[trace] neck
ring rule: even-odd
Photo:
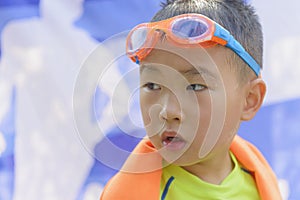
[[[214,157],[213,159],[209,158],[205,160],[195,164],[188,166],[183,166],[182,168],[186,170],[192,174],[198,177],[202,180],[209,183],[217,185],[221,184],[222,182],[230,173],[233,170],[234,166],[230,155],[228,151],[226,153],[222,155],[218,155],[218,158]]]

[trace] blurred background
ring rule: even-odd
[[[33,200],[37,199],[54,200],[86,200],[99,199],[103,187],[107,181],[120,167],[128,154],[144,135],[139,111],[137,86],[138,74],[137,66],[129,61],[124,55],[124,38],[128,30],[139,23],[148,21],[160,7],[160,0],[0,0],[0,200]],[[300,89],[300,25],[300,2],[296,0],[281,1],[277,0],[269,1],[249,0],[245,2],[255,5],[263,26],[265,46],[263,76],[268,84],[268,93],[263,107],[253,121],[242,124],[239,134],[254,143],[264,154],[280,180],[280,185],[284,199],[295,200],[300,199]]]

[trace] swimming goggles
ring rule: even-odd
[[[131,30],[127,37],[126,46],[126,52],[129,58],[138,64],[150,53],[158,41],[162,34],[166,34],[167,38],[172,40],[175,43],[182,46],[200,45],[205,48],[217,44],[227,47],[234,51],[240,58],[244,60],[255,73],[258,77],[260,73],[260,66],[254,59],[232,35],[227,30],[217,23],[203,15],[199,14],[183,14],[162,21],[140,24]]]

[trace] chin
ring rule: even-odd
[[[171,156],[165,157],[167,156],[163,156],[164,161],[168,166],[168,164],[172,164],[178,166],[183,166],[181,167],[194,165],[201,162],[202,160],[198,158],[188,158],[184,156],[179,157]]]

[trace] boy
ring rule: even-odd
[[[140,66],[140,99],[142,115],[148,138],[141,141],[126,162],[121,171],[107,184],[100,199],[122,200],[147,199],[160,199],[164,200],[177,199],[203,199],[274,200],[281,199],[275,176],[268,164],[261,154],[255,147],[236,135],[241,121],[246,121],[253,118],[261,106],[266,92],[266,86],[260,75],[260,69],[262,65],[262,35],[261,26],[253,8],[240,0],[168,0],[161,10],[155,15],[151,23],[138,25],[129,34],[127,40],[127,55]]]

